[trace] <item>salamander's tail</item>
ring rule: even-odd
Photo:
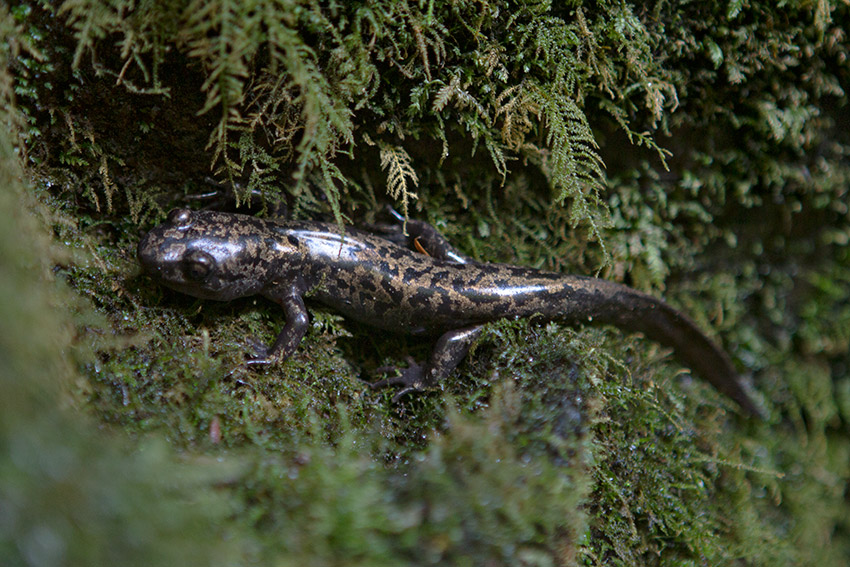
[[[565,319],[575,323],[610,324],[628,331],[641,332],[649,338],[673,349],[678,358],[698,375],[712,384],[715,388],[735,401],[748,413],[754,416],[763,417],[763,413],[746,389],[727,354],[701,331],[691,319],[661,300],[623,285],[601,279],[575,277],[575,283],[568,284],[583,297],[579,304],[592,306],[586,312],[583,308],[580,313],[569,313]]]

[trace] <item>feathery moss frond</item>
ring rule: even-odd
[[[230,177],[240,175],[248,164],[242,159],[231,158],[228,154],[230,132],[261,125],[270,137],[276,156],[288,156],[295,152],[299,166],[295,179],[297,185],[303,182],[308,168],[317,167],[328,174],[336,168],[330,163],[342,146],[353,144],[353,127],[350,110],[335,96],[312,48],[306,44],[298,25],[302,16],[323,31],[333,30],[333,24],[324,18],[319,10],[303,10],[294,2],[211,2],[207,0],[195,0],[187,9],[187,29],[183,32],[191,56],[202,59],[208,67],[207,79],[203,86],[208,98],[201,114],[220,107],[221,118],[210,139],[215,149],[214,157],[223,164],[217,171]],[[345,183],[345,176],[332,174],[319,177],[339,221],[338,190],[329,180]],[[267,58],[266,68],[253,81],[249,81],[255,57]],[[247,144],[259,142],[240,136],[239,146],[244,149]],[[252,183],[260,180],[253,175],[246,190],[260,188]],[[249,153],[258,154],[260,150],[256,149]]]
[[[381,168],[387,171],[387,192],[395,201],[400,201],[403,215],[407,219],[409,211],[409,202],[418,198],[417,194],[408,187],[408,179],[415,188],[418,184],[418,177],[411,161],[409,154],[402,147],[381,144],[380,149]]]

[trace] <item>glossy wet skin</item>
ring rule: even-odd
[[[197,297],[224,301],[259,293],[265,285],[265,274],[272,268],[265,259],[287,252],[273,234],[271,243],[263,237],[264,229],[263,223],[246,218],[239,223],[245,232],[236,238],[232,229],[225,230],[220,222],[197,223],[189,210],[179,210],[169,216],[168,222],[145,236],[138,247],[138,257],[143,267],[152,275],[171,288]]]
[[[288,323],[276,341],[258,362],[274,362],[288,357],[299,344],[309,321],[303,299],[304,295],[358,321],[392,331],[441,336],[431,357],[424,366],[414,365],[399,376],[384,382],[406,386],[403,392],[436,385],[456,367],[486,322],[505,317],[527,317],[536,315],[573,324],[590,323],[612,324],[629,331],[638,331],[673,348],[684,362],[751,413],[759,412],[741,385],[728,357],[685,316],[660,300],[627,287],[600,279],[545,272],[507,265],[475,263],[457,252],[431,227],[423,223],[414,224],[437,257],[428,256],[369,233],[348,229],[343,234],[336,225],[312,222],[277,222],[229,213],[180,209],[170,212],[167,222],[148,233],[139,244],[138,255],[144,269],[165,285],[192,296],[223,301],[259,294],[283,306]]]

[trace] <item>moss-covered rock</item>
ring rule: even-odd
[[[841,2],[625,3],[464,1],[273,2],[71,0],[61,3],[12,1],[2,15],[2,181],[2,344],[0,554],[12,564],[166,563],[588,565],[843,565],[850,551],[850,448],[850,247],[850,123],[847,118],[848,4]],[[373,331],[318,310],[301,349],[281,367],[248,371],[242,361],[253,340],[269,342],[282,325],[280,309],[256,298],[215,305],[158,288],[140,273],[133,255],[138,236],[176,203],[207,204],[200,196],[222,186],[262,215],[283,202],[293,217],[374,223],[387,203],[430,221],[474,258],[608,277],[667,297],[720,339],[770,409],[763,423],[747,419],[711,388],[686,376],[658,346],[614,331],[510,321],[492,324],[443,391],[393,401],[365,385],[379,367],[425,356],[429,344]]]

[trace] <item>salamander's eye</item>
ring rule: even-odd
[[[189,252],[184,256],[183,263],[183,270],[186,277],[193,281],[204,281],[210,274],[215,264],[213,257],[209,254],[202,251],[195,250]]]
[[[190,225],[192,217],[192,212],[188,209],[174,209],[167,215],[167,222],[168,224],[177,228],[185,228]]]

